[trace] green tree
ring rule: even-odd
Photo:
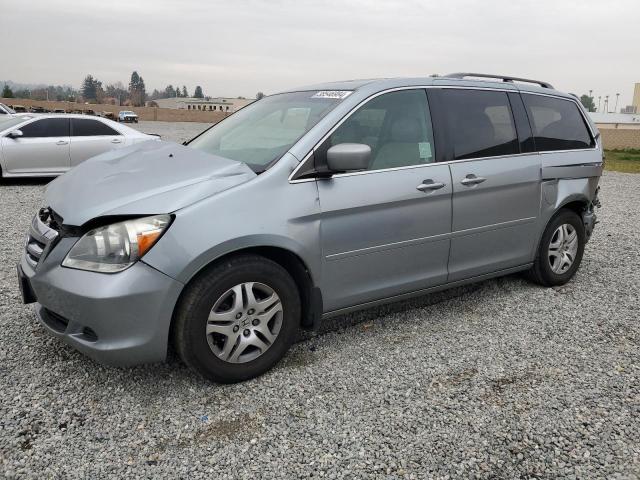
[[[255,98],[257,99],[255,100],[259,100],[262,99],[265,95],[264,93],[260,91],[260,92],[257,93]]]
[[[10,87],[6,84],[5,84],[3,89],[2,92],[1,96],[5,98],[14,98],[13,92]]]
[[[596,110],[595,103],[593,97],[592,97],[585,94],[581,95],[580,100],[582,104],[588,112],[595,112]]]
[[[188,90],[187,92],[187,87],[184,85],[183,84],[182,91],[182,97],[186,97],[185,98],[189,97]]]
[[[81,91],[83,97],[85,101],[90,102],[96,102],[98,97],[98,88],[102,89],[102,84],[90,74],[85,77],[82,84]]]
[[[132,72],[132,73],[129,85],[129,97],[131,102],[133,106],[144,106],[146,99],[146,91],[144,81],[142,77],[136,71]]]
[[[198,98],[200,99],[204,98],[203,92],[201,86],[196,86],[195,89],[194,94],[194,98]]]

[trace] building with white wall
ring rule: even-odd
[[[217,111],[227,113],[232,113],[256,100],[254,99],[224,98],[223,97],[209,98],[175,97],[170,98],[153,100],[161,108],[209,111]]]

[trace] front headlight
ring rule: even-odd
[[[106,273],[114,273],[124,270],[140,259],[155,243],[170,224],[171,219],[170,215],[158,215],[115,223],[94,229],[85,234],[71,249],[63,261],[62,266],[78,269]]]

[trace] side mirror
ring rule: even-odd
[[[370,145],[354,143],[343,143],[330,147],[327,152],[327,165],[331,171],[342,172],[361,170],[368,169],[371,157],[371,150]]]
[[[17,129],[10,132],[7,135],[8,138],[16,139],[21,137],[23,136],[23,132],[21,130]]]

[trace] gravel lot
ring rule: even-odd
[[[145,133],[151,133],[160,135],[165,140],[169,140],[181,143],[192,138],[212,125],[207,123],[185,122],[171,122],[149,121],[142,121],[137,124],[126,124]]]
[[[345,478],[638,478],[640,474],[640,188],[640,175],[607,173],[602,180],[600,221],[576,279],[563,288],[542,289],[514,276],[337,319],[320,334],[300,341],[277,368],[259,379],[232,386],[209,385],[177,362],[129,369],[102,368],[48,335],[35,319],[31,308],[20,304],[14,271],[32,213],[41,206],[44,182],[13,182],[0,185],[2,224],[0,238],[0,477],[13,478],[287,478],[308,477]],[[178,140],[200,127],[183,125]],[[158,134],[169,126],[154,122]],[[150,124],[139,124],[140,130],[151,131]]]

